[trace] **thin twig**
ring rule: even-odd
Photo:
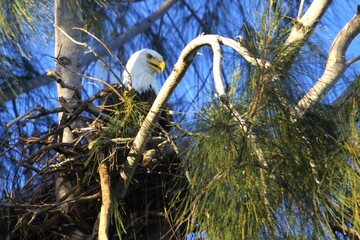
[[[106,44],[102,42],[99,38],[94,35],[86,30],[82,28],[74,27],[73,29],[82,31],[84,32],[93,38],[104,47],[110,56],[117,61],[128,74],[130,75],[130,74],[127,70],[125,64],[124,66],[123,62],[118,59],[111,51],[106,45]],[[92,52],[96,57],[101,57],[97,54],[96,56],[94,53],[96,52]],[[124,86],[121,80],[120,83],[124,88]],[[119,81],[119,78],[116,79]]]
[[[360,61],[360,55],[350,60],[345,63],[348,67],[349,66],[354,63],[358,61],[359,59]]]
[[[55,25],[56,28],[60,31],[70,40],[76,44],[86,47],[90,52],[94,54],[94,56],[100,60],[104,65],[113,75],[122,86],[123,87],[125,87],[121,80],[108,64],[107,64],[105,60],[98,55],[87,43],[85,43],[77,41],[70,36],[62,29],[59,26]]]

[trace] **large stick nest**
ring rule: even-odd
[[[109,164],[111,193],[114,200],[110,230],[110,237],[117,235],[116,226],[120,227],[123,236],[134,236],[138,239],[162,238],[167,239],[174,237],[174,217],[176,205],[171,200],[182,191],[174,184],[185,179],[180,169],[178,151],[176,146],[177,138],[172,136],[159,125],[150,139],[142,160],[135,172],[130,186],[124,199],[117,198],[117,182],[120,177],[119,173],[121,169],[138,128],[137,124],[122,121],[127,115],[127,109],[122,108],[127,94],[122,91],[113,92],[119,86],[115,84],[107,87],[85,101],[78,102],[75,108],[70,108],[64,99],[60,99],[61,107],[47,110],[39,105],[6,125],[6,138],[2,145],[3,150],[2,157],[11,158],[14,176],[8,175],[7,183],[11,181],[10,177],[14,177],[12,187],[4,188],[0,222],[3,227],[0,234],[15,239],[44,239],[65,238],[70,235],[74,236],[74,229],[80,230],[79,239],[85,236],[90,239],[96,237],[99,214],[101,206],[101,192],[97,168],[100,161],[105,161]],[[55,179],[59,176],[65,176],[72,184],[71,196],[66,196],[60,201],[56,200]],[[46,129],[38,124],[51,119],[51,114],[64,112],[59,124],[53,124]],[[75,137],[72,142],[61,142],[63,132],[68,126]],[[145,103],[137,116],[140,124],[149,106]],[[118,108],[109,107],[109,101],[103,101],[109,97],[119,100]],[[65,203],[70,207],[68,213],[61,210]],[[93,103],[99,99],[106,104],[98,106]],[[99,159],[100,152],[104,154],[105,158]],[[22,131],[26,128],[33,131]]]

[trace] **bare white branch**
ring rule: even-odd
[[[330,5],[332,1],[333,0],[314,0],[310,5],[306,12],[305,13],[301,18],[297,19],[297,22],[292,29],[285,43],[285,45],[289,46],[298,42],[305,40],[311,33],[322,16]]]
[[[183,50],[172,72],[165,82],[146,117],[138,133],[135,138],[132,146],[125,162],[123,170],[120,173],[121,176],[119,184],[119,197],[122,198],[124,197],[136,167],[138,164],[147,143],[151,135],[152,130],[161,112],[176,87],[182,79],[193,60],[199,48],[205,45],[209,45],[213,47],[214,57],[214,79],[219,95],[225,97],[225,93],[220,73],[221,65],[221,53],[219,43],[230,47],[234,49],[248,61],[258,67],[261,61],[255,58],[248,52],[246,48],[242,46],[236,41],[216,35],[202,35],[191,41]],[[247,130],[245,122],[235,110],[235,109],[228,105],[230,110],[238,117],[243,129]],[[266,166],[262,152],[254,142],[253,146],[256,152],[259,156],[259,160]],[[254,141],[256,140],[253,135],[250,140]],[[248,130],[246,133],[249,134]]]
[[[225,90],[221,75],[221,59],[222,61],[220,45],[217,39],[212,39],[210,43],[211,46],[213,51],[213,70],[215,87],[218,95],[219,95],[220,98],[226,97]]]
[[[303,11],[304,4],[304,0],[301,0],[300,2],[299,9],[297,17],[297,19],[300,19],[302,15]]]
[[[356,15],[349,21],[339,33],[336,37],[330,49],[326,64],[325,69],[321,77],[316,83],[305,95],[299,102],[296,107],[296,112],[298,116],[302,116],[312,105],[320,101],[323,96],[331,89],[340,78],[349,65],[346,64],[345,58],[345,54],[350,44],[356,36],[360,34],[360,11],[358,11]]]

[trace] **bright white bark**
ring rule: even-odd
[[[344,27],[339,33],[336,37],[330,49],[326,64],[325,69],[321,77],[316,83],[305,95],[299,102],[296,107],[297,114],[301,116],[314,104],[319,102],[322,98],[336,83],[340,78],[351,62],[347,63],[345,59],[345,54],[350,44],[356,36],[360,34],[360,7],[357,13]]]
[[[284,44],[284,50],[278,57],[279,61],[282,63],[281,66],[284,67],[291,65],[295,58],[298,53],[304,44],[311,35],[317,24],[328,8],[333,0],[314,0],[310,5],[304,14],[304,15],[300,16],[302,13],[299,8],[299,15],[294,24]],[[301,5],[300,8],[304,8]]]
[[[288,37],[285,42],[285,46],[290,46],[294,44],[298,44],[298,42],[303,42],[303,40],[306,40],[313,30],[321,18],[322,16],[326,11],[326,10],[330,5],[332,1],[333,0],[314,0],[310,5],[309,7],[302,17],[299,18],[292,29]]]

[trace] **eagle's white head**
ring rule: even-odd
[[[154,50],[148,49],[142,49],[132,54],[127,63],[126,68],[123,73],[124,84],[131,88],[135,90],[140,94],[149,90],[154,90],[157,95],[158,91],[156,81],[156,73],[162,73],[165,68],[165,63],[162,56]]]

